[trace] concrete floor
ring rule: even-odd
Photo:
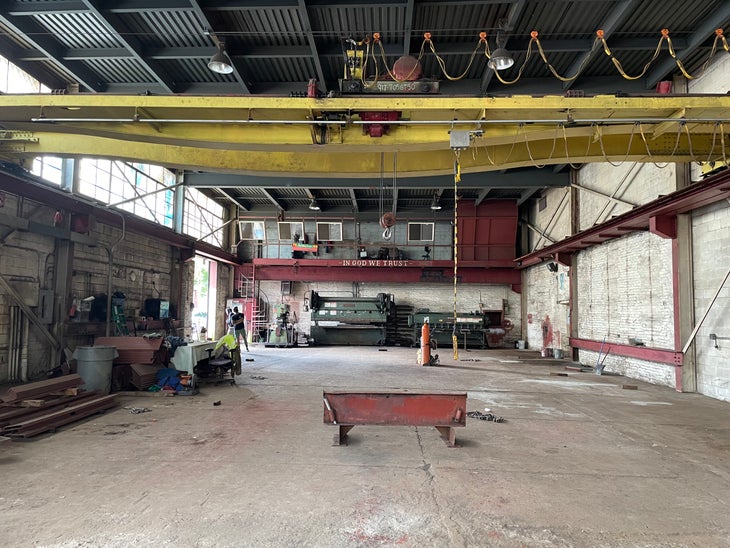
[[[563,378],[565,362],[539,358],[535,352],[511,350],[461,351],[457,362],[448,350],[440,350],[442,367],[418,367],[415,362],[416,349],[371,347],[274,349],[253,346],[238,386],[207,387],[194,397],[120,397],[120,408],[33,440],[0,445],[0,539],[3,546],[114,547],[139,546],[361,546],[448,547],[471,546],[730,546],[730,406],[726,403],[618,377],[574,372]],[[349,446],[332,447],[333,426],[323,425],[322,387],[347,390],[397,388],[468,391],[468,411],[490,409],[506,423],[471,420],[456,432],[460,448],[448,448],[434,428],[358,426],[351,431]],[[149,407],[150,412],[132,415],[126,407]],[[626,382],[638,386],[638,390],[621,389]]]

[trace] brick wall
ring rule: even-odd
[[[106,322],[89,321],[89,315],[80,301],[90,296],[105,300],[108,290],[110,263],[107,249],[113,246],[113,260],[111,266],[111,292],[121,292],[126,296],[125,313],[129,316],[137,316],[147,298],[160,298],[170,300],[181,318],[178,300],[185,292],[176,287],[171,287],[172,272],[176,267],[172,247],[149,235],[126,231],[123,238],[121,229],[97,222],[88,234],[100,243],[96,247],[80,244],[73,244],[72,270],[70,277],[70,294],[54,294],[54,321],[63,323],[61,341],[62,345],[73,350],[76,346],[92,344],[94,337],[106,333]],[[0,234],[4,235],[0,249],[0,272],[8,282],[32,284],[38,289],[55,290],[55,280],[58,275],[56,261],[56,241],[53,237],[29,232],[12,231],[0,225]],[[42,378],[46,372],[56,366],[53,352],[38,328],[24,317],[23,360],[27,365],[28,379]],[[15,301],[4,291],[0,289],[0,384],[9,380],[8,360],[9,306],[15,306]],[[26,200],[20,215],[39,223],[51,226],[55,207],[32,203]],[[18,214],[16,197],[7,194],[6,204],[2,211],[5,216]],[[68,316],[73,303],[77,304],[77,314],[72,319]],[[189,296],[182,298],[183,302],[193,296],[190,284]],[[31,306],[35,313],[40,314],[38,306]]]
[[[693,212],[692,219],[695,318],[698,322],[709,308],[711,300],[730,267],[730,206],[726,201]],[[730,340],[717,340],[717,349],[708,336],[712,333],[719,337],[730,337],[730,283],[726,283],[697,334],[694,347],[696,359],[698,392],[719,399],[730,401]],[[701,79],[689,81],[688,88],[691,93],[727,93],[730,89],[730,60],[727,55],[719,54],[708,67]],[[693,178],[700,178],[701,168],[694,163],[692,167]]]
[[[526,303],[525,316],[522,332],[523,338],[527,343],[527,348],[537,350],[548,348],[567,350],[570,331],[568,302],[569,298],[569,284],[568,275],[569,269],[561,265],[556,272],[552,272],[544,264],[525,270],[523,281],[523,297]],[[542,329],[545,328],[545,337]]]
[[[644,204],[676,190],[675,164],[659,164],[665,166],[660,168],[651,163],[640,164],[632,162],[627,162],[616,167],[608,163],[596,164],[585,164],[578,173],[578,185],[608,195],[628,203],[621,203],[584,191],[579,191],[579,209],[578,222],[580,230],[586,230],[597,224],[610,220],[612,216],[616,216],[631,210],[633,206]]]
[[[629,344],[634,340],[644,343],[647,347],[672,350],[674,346],[674,320],[671,263],[671,241],[646,232],[632,234],[582,251],[577,258],[577,298],[575,303],[577,336],[584,339]],[[672,366],[634,359],[608,355],[604,369],[649,382],[674,386],[674,370]],[[580,350],[579,357],[582,364],[595,365],[596,353]]]
[[[692,216],[695,321],[698,322],[709,308],[709,312],[703,324],[696,335],[695,344],[698,392],[719,399],[730,401],[730,279],[725,283],[712,307],[710,305],[730,267],[730,205],[725,201],[694,212]],[[710,337],[711,333],[721,338],[717,340],[717,349]]]

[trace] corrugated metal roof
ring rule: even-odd
[[[653,92],[655,82],[678,73],[665,45],[648,71],[653,80],[626,81],[601,49],[597,50],[578,78],[566,87],[551,74],[535,48],[517,83],[510,85],[501,84],[488,67],[481,50],[470,66],[469,61],[482,31],[486,32],[492,52],[496,47],[497,30],[502,28],[516,64],[499,75],[508,81],[516,77],[523,62],[532,29],[538,31],[549,61],[558,73],[568,77],[592,46],[596,31],[615,21],[607,43],[628,74],[636,76],[650,59],[664,29],[668,28],[686,68],[694,73],[708,58],[714,28],[730,26],[730,2],[723,0],[648,0],[632,2],[621,0],[504,0],[500,2],[421,0],[370,3],[277,0],[256,3],[199,0],[190,4],[110,2],[89,10],[86,3],[63,0],[18,0],[0,11],[0,52],[42,81],[58,89],[78,82],[96,92],[126,90],[130,93],[192,93],[202,89],[215,94],[245,93],[283,95],[306,92],[306,81],[317,76],[319,90],[337,94],[345,66],[344,39],[362,40],[379,32],[389,68],[405,51],[418,56],[425,32],[432,33],[432,43],[451,77],[464,75],[459,82],[447,79],[428,46],[422,60],[424,76],[440,80],[440,95],[563,94],[570,87],[590,93]],[[355,204],[349,188],[333,188],[331,182],[309,188],[279,187],[266,193],[254,185],[228,189],[226,201],[237,200],[256,211],[275,208],[270,195],[284,208],[294,210],[307,207],[311,192],[331,210],[377,213],[382,203],[379,187],[354,189]],[[399,191],[398,210],[428,210],[434,189],[408,187]],[[210,72],[206,63],[215,50],[216,40],[223,41],[240,75]],[[524,188],[493,188],[487,197],[520,198]],[[476,184],[459,188],[463,200],[484,196],[484,187]],[[443,209],[454,207],[453,188],[444,188],[441,197]],[[381,79],[385,73],[379,47],[375,48]]]
[[[68,48],[88,49],[99,48],[113,48],[122,47],[122,42],[115,33],[110,33],[97,16],[91,13],[75,12],[73,13],[55,13],[47,15],[41,14],[32,18],[41,25],[61,44]]]

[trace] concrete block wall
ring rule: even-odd
[[[420,308],[427,308],[432,311],[449,313],[453,312],[454,293],[453,286],[448,284],[435,285],[407,284],[391,283],[295,282],[292,296],[282,296],[279,281],[260,281],[260,289],[265,299],[272,306],[280,302],[290,303],[290,310],[297,313],[298,321],[297,329],[301,332],[309,334],[311,325],[307,300],[311,289],[325,296],[352,297],[375,297],[379,293],[393,294],[396,305],[412,306],[414,311]],[[521,333],[520,310],[521,299],[519,294],[512,291],[509,286],[484,284],[464,284],[457,287],[457,312],[478,312],[481,302],[483,310],[505,310],[505,317],[513,323],[514,327],[505,338],[505,345],[510,346],[519,338]]]
[[[534,200],[529,211],[529,217],[531,224],[543,234],[537,234],[534,230],[530,230],[529,243],[530,250],[540,249],[571,235],[571,205],[570,190],[566,188],[553,188],[542,191],[541,196],[544,200],[545,208],[541,211],[539,207],[539,199]]]
[[[694,345],[697,373],[697,391],[702,394],[730,402],[730,279],[727,280],[718,295],[718,288],[730,269],[730,203],[721,202],[693,212],[692,219],[695,323],[699,322],[709,308],[709,313],[697,334]],[[710,338],[710,333],[720,338],[714,343]],[[713,298],[717,294],[717,299],[710,309]]]
[[[50,238],[26,232],[15,231],[0,225],[0,273],[11,286],[20,284],[39,289],[53,289],[54,255],[54,242]],[[52,353],[39,329],[23,315],[21,349],[20,361],[27,380],[36,376],[38,371],[45,371],[50,363]],[[0,287],[0,384],[9,380],[10,325],[10,316],[9,307],[19,304]],[[47,220],[50,226],[54,210],[44,208],[34,212],[30,218],[38,223]],[[6,201],[2,213],[6,215],[17,213],[18,202],[15,196],[6,194]],[[40,314],[36,295],[27,295],[32,298],[27,303],[35,313]],[[26,205],[21,213],[25,218],[33,207]]]
[[[568,347],[570,331],[569,295],[569,269],[559,264],[557,272],[552,272],[544,264],[526,270],[523,274],[523,297],[525,304],[525,319],[522,325],[522,339],[526,341],[528,349],[541,350],[543,347],[567,351]]]
[[[177,309],[177,299],[171,296],[172,254],[170,246],[146,235],[138,234],[127,231],[123,238],[121,230],[108,225],[98,224],[93,233],[106,247],[114,246],[112,253],[113,262],[111,270],[112,284],[112,293],[119,291],[126,296],[125,313],[130,316],[138,316],[144,308],[144,301],[148,298],[170,299]],[[72,281],[72,299],[80,299],[86,297],[108,293],[109,255],[104,246],[93,247],[76,245],[74,252],[74,273]]]
[[[692,212],[692,225],[695,313],[695,321],[699,322],[708,309],[711,300],[730,267],[730,206],[726,201]],[[708,335],[713,334],[719,337],[730,337],[730,285],[727,281],[698,333],[694,347],[697,373],[697,391],[702,394],[730,402],[730,340],[717,340],[717,349]],[[728,55],[718,54],[712,61],[701,78],[688,82],[688,92],[693,93],[713,93],[726,94],[730,89],[730,60]],[[692,177],[695,181],[702,176],[700,165],[692,164]]]
[[[643,342],[647,347],[674,350],[674,320],[672,278],[671,241],[648,233],[632,234],[579,252],[575,280],[577,284],[576,299],[573,306],[578,338],[626,344],[632,339]],[[674,370],[673,366],[612,355],[605,360],[606,370],[654,383],[674,386]],[[579,350],[579,361],[587,365],[595,365],[595,352]]]
[[[578,172],[577,179],[580,186],[599,192],[607,196],[613,196],[628,203],[619,203],[583,190],[579,190],[579,207],[578,222],[579,230],[586,230],[597,224],[610,220],[612,216],[619,215],[631,210],[633,205],[642,205],[656,199],[661,195],[667,194],[676,190],[676,165],[667,163],[662,169],[651,163],[643,164],[628,162],[616,167],[608,163],[585,164]]]
[[[63,324],[61,344],[73,350],[76,346],[92,344],[94,336],[105,333],[106,322],[88,322],[88,317],[79,312],[75,318],[69,318],[69,309],[74,300],[107,294],[110,269],[108,247],[114,246],[111,270],[112,292],[119,291],[126,295],[126,315],[135,317],[142,308],[146,298],[170,299],[176,306],[180,289],[171,287],[172,273],[175,267],[173,250],[169,245],[156,239],[151,235],[127,231],[123,239],[121,229],[98,222],[91,227],[89,235],[100,243],[94,247],[74,243],[69,295],[54,294],[54,321]],[[56,240],[51,236],[28,232],[12,231],[0,224],[0,231],[5,237],[0,239],[0,272],[8,281],[35,283],[39,289],[55,290],[56,270]],[[53,362],[53,352],[38,328],[24,317],[23,359],[27,367],[27,379],[34,380],[44,377],[46,372],[59,364]],[[52,225],[52,218],[56,209],[54,204],[36,204],[26,200],[22,211],[18,211],[18,199],[13,195],[7,194],[2,214],[27,217],[36,222]],[[10,295],[0,288],[0,383],[8,382],[9,318],[8,307],[16,304]],[[193,287],[191,283],[187,299],[191,300]]]

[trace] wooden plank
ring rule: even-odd
[[[20,402],[20,406],[23,407],[35,407],[33,408],[43,407],[46,403],[46,401],[42,399],[34,399],[32,400],[23,400]]]
[[[10,387],[0,398],[5,402],[13,402],[17,401],[37,398],[45,395],[49,395],[52,392],[72,387],[76,387],[85,383],[79,374],[72,374],[64,376],[32,383]]]
[[[79,387],[74,387],[70,388],[67,388],[63,390],[51,392],[49,395],[56,396],[73,396],[78,395],[79,391]]]

